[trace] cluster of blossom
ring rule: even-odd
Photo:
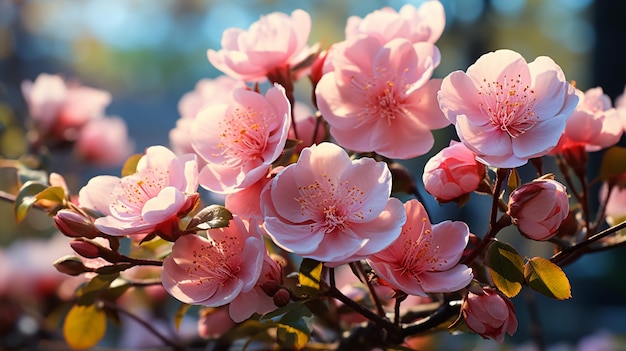
[[[201,334],[214,335],[207,321],[226,305],[231,322],[239,323],[280,309],[292,302],[315,298],[301,293],[289,282],[294,257],[324,263],[317,288],[383,326],[392,337],[386,341],[399,344],[412,333],[409,327],[399,340],[393,338],[402,327],[399,316],[388,320],[389,313],[399,313],[399,305],[407,296],[421,297],[421,301],[440,302],[441,296],[451,296],[463,302],[456,306],[457,315],[469,330],[502,343],[505,333],[512,335],[518,327],[510,294],[493,279],[485,278],[483,257],[500,229],[513,224],[528,239],[546,241],[558,236],[562,241],[580,240],[579,225],[566,233],[564,225],[572,226],[567,188],[538,165],[542,156],[553,155],[582,179],[585,171],[586,153],[617,145],[626,127],[625,107],[614,108],[599,87],[583,93],[566,80],[561,68],[548,57],[540,57],[529,63],[516,51],[500,50],[483,55],[465,71],[455,71],[441,80],[431,77],[442,57],[435,44],[444,30],[443,6],[438,1],[427,1],[419,7],[406,5],[398,11],[386,7],[362,18],[350,17],[345,30],[345,39],[324,51],[308,44],[312,18],[300,9],[290,14],[270,13],[246,29],[229,29],[223,33],[221,50],[208,50],[208,61],[225,74],[217,79],[205,79],[179,101],[180,118],[170,134],[173,151],[163,146],[149,146],[132,171],[122,176],[95,176],[81,189],[75,203],[54,213],[55,224],[65,234],[78,239],[73,248],[84,258],[104,258],[105,263],[121,263],[120,256],[112,246],[96,243],[95,239],[128,237],[138,245],[162,238],[167,249],[162,262],[161,284],[178,301],[207,307],[200,323]],[[465,222],[448,220],[434,224],[418,198],[403,202],[391,193],[402,177],[412,179],[394,160],[405,160],[429,153],[434,145],[433,131],[453,124],[459,141],[452,141],[427,162],[422,177],[426,191],[440,202],[465,203],[473,191],[491,194],[493,205],[490,230],[482,239],[471,233]],[[349,297],[348,287],[336,286],[334,271],[350,265],[373,296],[377,288],[392,292],[386,299],[396,301],[398,309],[381,307],[378,312],[362,312]],[[78,123],[51,123],[49,104],[64,101],[69,106],[69,96],[50,101],[37,100],[35,89],[24,89],[33,116],[54,136],[65,137]],[[604,213],[618,223],[625,214],[626,192],[619,187],[623,174],[608,179],[603,192]],[[200,208],[199,187],[225,196],[225,207],[233,217],[215,224],[216,207]],[[313,113],[305,104],[295,101],[294,82],[308,77],[313,87]],[[531,161],[538,167],[538,178],[521,184],[514,169]],[[110,100],[106,95],[84,102],[95,114]],[[603,220],[585,226],[587,238],[595,233]],[[419,197],[411,179],[403,191]],[[63,262],[57,268],[71,273],[81,273]],[[503,185],[508,175],[508,201],[503,201]],[[69,113],[59,112],[62,121]]]
[[[111,94],[105,91],[66,82],[59,75],[40,74],[34,82],[26,81],[22,82],[22,93],[27,104],[31,119],[34,123],[32,130],[34,135],[29,136],[31,145],[36,148],[44,146],[50,148],[61,146],[65,144],[73,144],[74,153],[83,161],[106,167],[117,166],[131,154],[134,147],[133,143],[128,138],[126,124],[122,118],[105,116],[105,109],[112,99]]]

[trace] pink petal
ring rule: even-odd
[[[456,266],[446,271],[428,272],[424,272],[420,274],[420,278],[424,291],[429,292],[450,292],[457,291],[467,286],[473,278],[472,270],[464,265],[456,265]]]
[[[437,270],[446,270],[451,268],[458,263],[469,240],[469,227],[464,222],[458,221],[445,221],[432,226],[431,239],[431,254],[438,259]]]
[[[155,225],[177,214],[181,207],[185,202],[185,195],[177,189],[173,187],[167,187],[162,189],[157,196],[150,199],[145,203],[142,209],[142,218],[148,223]]]
[[[541,156],[545,154],[557,144],[562,132],[565,128],[566,120],[566,116],[562,115],[558,115],[548,120],[537,124],[520,137],[512,139],[512,149],[516,157],[526,159]]]

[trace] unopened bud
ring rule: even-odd
[[[73,256],[64,256],[53,263],[53,265],[59,272],[70,275],[75,276],[82,274],[83,273],[90,272],[93,270],[83,265],[82,261],[79,257]]]
[[[70,245],[74,251],[83,257],[88,258],[96,258],[100,257],[100,250],[98,245],[88,241],[78,239],[74,239],[70,244]]]
[[[282,287],[278,282],[271,280],[269,280],[261,284],[261,288],[264,292],[266,294],[271,297],[273,297]]]
[[[62,209],[54,216],[54,222],[56,227],[64,234],[69,237],[79,237],[94,238],[101,235],[101,232],[97,230],[91,219],[86,217],[83,215],[72,210]]]
[[[282,307],[288,304],[291,298],[290,294],[288,290],[284,288],[280,288],[273,296],[273,298],[274,304],[278,307]]]
[[[554,236],[557,232],[561,223],[565,220],[569,213],[568,197],[565,186],[554,180],[550,179],[538,179],[521,186],[510,194],[508,206],[508,212],[514,223],[522,234],[530,239],[542,241],[547,240]]]

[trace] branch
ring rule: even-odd
[[[116,304],[110,301],[104,300],[99,300],[103,303],[104,307],[114,311],[125,315],[132,319],[141,325],[153,334],[159,339],[174,350],[177,351],[184,351],[185,347],[181,345],[177,342],[167,337],[162,334],[155,328],[149,323],[138,316],[122,308]]]
[[[550,260],[554,263],[562,267],[572,262],[580,256],[590,251],[585,251],[585,249],[589,250],[591,249],[590,245],[597,241],[598,241],[607,236],[613,234],[622,229],[626,228],[626,220],[616,225],[592,236],[586,240],[579,243],[563,250],[554,255]]]
[[[488,232],[483,238],[478,247],[471,252],[470,254],[463,259],[461,263],[468,265],[483,252],[491,241],[501,229],[511,224],[511,219],[509,215],[504,215],[498,220],[496,220],[500,201],[500,195],[504,182],[504,181],[510,170],[508,169],[498,169],[496,175],[496,183],[492,195],[492,203],[490,217],[490,226]]]

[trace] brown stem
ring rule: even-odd
[[[585,240],[577,244],[563,250],[554,255],[551,259],[552,262],[562,267],[567,264],[571,263],[575,259],[588,251],[583,251],[589,248],[591,244],[609,235],[613,234],[622,229],[626,228],[626,220],[620,223],[592,236]]]
[[[123,314],[132,319],[141,325],[153,334],[159,339],[174,350],[179,351],[183,351],[186,349],[184,346],[160,333],[160,332],[149,323],[138,316],[122,308],[115,303],[110,301],[104,300],[99,300],[104,306],[106,308],[117,312]]]
[[[491,241],[501,229],[511,224],[511,219],[509,215],[504,215],[497,221],[497,217],[500,200],[500,194],[502,190],[504,182],[510,170],[511,169],[497,169],[496,176],[496,183],[492,195],[492,204],[491,208],[489,229],[487,233],[483,238],[477,248],[472,251],[461,263],[468,265],[486,249]]]
[[[387,319],[366,308],[362,305],[346,296],[335,286],[334,269],[330,268],[329,271],[331,285],[328,292],[329,296],[340,301],[355,311],[368,319],[391,334],[396,335],[400,334],[401,330],[400,328]]]
[[[370,298],[377,309],[378,314],[381,316],[385,316],[385,312],[381,302],[377,295],[371,282],[368,278],[363,268],[362,262],[351,262],[350,264],[353,268],[355,270],[362,276],[364,281],[365,281],[369,291]]]

